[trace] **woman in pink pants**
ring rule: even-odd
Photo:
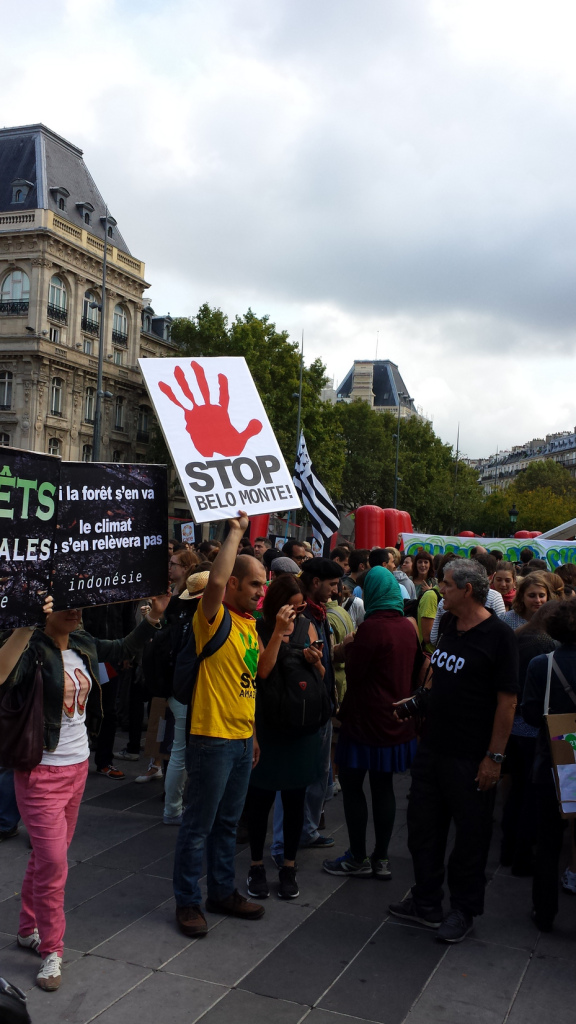
[[[97,734],[102,718],[98,663],[107,661],[115,665],[132,658],[152,635],[169,600],[167,596],[152,599],[150,612],[133,632],[122,640],[102,641],[81,630],[81,609],[52,612],[52,598],[47,600],[44,610],[47,614],[45,628],[23,627],[13,630],[0,649],[0,685],[25,687],[33,684],[38,658],[42,665],[43,684],[44,752],[40,764],[30,772],[14,771],[16,800],[33,847],[22,887],[22,903],[17,941],[20,946],[39,952],[43,960],[36,982],[43,990],[52,991],[60,986],[65,927],[64,890],[68,870],[67,851],[73,836],[87,776],[89,755],[88,734]]]

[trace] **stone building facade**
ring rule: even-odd
[[[142,295],[147,288],[144,263],[132,255],[84,163],[81,150],[42,125],[0,130],[0,444],[59,455],[67,461],[91,461],[96,395],[104,244],[108,245],[104,337],[104,390],[113,396],[103,399],[101,461],[148,462],[153,414],[138,365],[138,357],[175,354],[170,338],[170,317],[157,317]]]

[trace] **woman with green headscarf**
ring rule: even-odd
[[[342,723],[335,758],[338,765],[350,848],[341,856],[322,865],[330,874],[388,879],[392,877],[388,857],[388,847],[394,823],[396,808],[392,776],[409,768],[417,746],[413,721],[399,721],[394,714],[394,703],[410,696],[414,665],[419,646],[414,624],[403,616],[403,601],[399,584],[387,568],[378,565],[368,572],[364,584],[365,620],[358,628],[353,642],[346,644],[344,649],[347,689],[339,714]],[[366,854],[368,807],[363,788],[365,773],[369,773],[375,836],[375,847],[370,857]]]

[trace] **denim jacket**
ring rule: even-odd
[[[36,629],[32,635],[28,645],[4,684],[8,688],[16,686],[32,686],[34,680],[37,660],[41,662],[43,682],[44,747],[48,751],[55,751],[59,741],[64,695],[64,670],[62,652],[42,630]],[[122,661],[132,659],[143,647],[145,643],[155,633],[155,628],[144,619],[127,637],[116,640],[98,640],[82,629],[75,630],[69,634],[69,648],[77,653],[84,663],[89,673],[92,685],[86,708],[86,722],[89,735],[94,736],[98,734],[103,716],[98,663],[106,661],[119,667]],[[1,638],[2,644],[9,638],[11,631]]]

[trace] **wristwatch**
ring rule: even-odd
[[[501,765],[505,761],[506,755],[498,753],[494,753],[490,751],[486,751],[486,756],[496,763]]]

